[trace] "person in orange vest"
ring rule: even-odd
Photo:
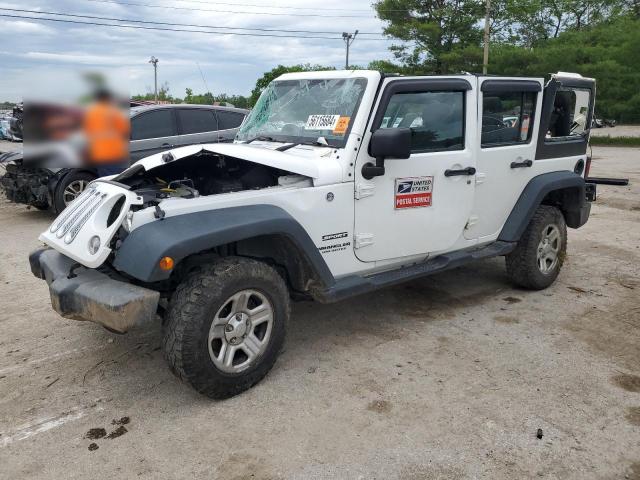
[[[83,127],[87,142],[88,162],[96,167],[100,177],[119,173],[128,167],[128,147],[130,128],[129,119],[118,107],[110,91],[101,88],[95,95],[95,102],[87,109],[83,123]]]

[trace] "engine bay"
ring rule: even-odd
[[[163,199],[172,197],[189,198],[265,188],[291,184],[293,179],[303,180],[308,178],[282,170],[236,158],[203,151],[189,157],[175,161],[169,152],[163,156],[165,164],[147,171],[141,166],[134,166],[113,179],[119,183],[124,184],[143,198],[145,205],[156,204]]]

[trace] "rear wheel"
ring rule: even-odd
[[[566,224],[562,212],[555,207],[542,205],[536,211],[527,228],[519,241],[515,250],[506,257],[507,272],[510,278],[516,285],[526,288],[539,290],[550,286],[558,276],[566,255],[567,239]]]
[[[90,182],[95,180],[96,176],[88,172],[84,172],[72,171],[65,176],[60,183],[56,186],[56,190],[54,194],[54,207],[55,213],[59,213],[63,210],[84,191]]]
[[[261,262],[245,258],[227,257],[188,275],[176,290],[171,300],[163,337],[165,356],[173,372],[200,392],[212,398],[220,399],[233,396],[249,388],[261,380],[273,366],[283,345],[289,314],[289,295],[284,281],[274,269]]]

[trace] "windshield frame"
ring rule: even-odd
[[[319,138],[325,138],[327,144],[325,148],[344,148],[346,145],[356,119],[360,113],[360,108],[364,97],[367,91],[370,79],[365,76],[328,77],[319,76],[315,77],[294,79],[290,78],[284,79],[275,79],[262,92],[256,104],[258,104],[263,95],[265,95],[274,82],[286,82],[294,80],[299,81],[307,81],[340,80],[344,81],[353,80],[362,82],[362,90],[355,103],[353,109],[347,129],[344,134],[339,138],[327,138],[321,134],[316,136],[292,135],[285,135],[275,132],[263,131],[255,135],[260,136],[271,137],[273,142],[288,143],[303,143],[316,141]],[[248,122],[255,109],[252,109],[239,129],[236,135],[235,140],[242,143],[252,139],[252,137],[244,138],[239,138],[243,128]]]

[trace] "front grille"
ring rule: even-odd
[[[95,186],[89,186],[85,191],[66,208],[52,224],[50,228],[50,232],[54,233],[75,213],[89,200],[91,199],[93,194],[95,194],[96,190]],[[62,235],[57,236],[61,237]]]
[[[82,211],[86,211],[79,221],[72,223],[72,227],[68,234],[65,236],[64,240],[67,244],[71,243],[78,233],[82,227],[91,216],[96,210],[102,202],[106,196],[106,194],[100,194],[95,197],[98,200],[92,200],[91,207],[88,206]],[[78,215],[82,213],[80,211]]]
[[[77,235],[82,227],[96,210],[104,200],[107,194],[99,191],[93,186],[91,186],[76,199],[61,215],[52,225],[50,229],[51,233],[55,233],[57,238],[64,238],[65,243],[70,244]]]

